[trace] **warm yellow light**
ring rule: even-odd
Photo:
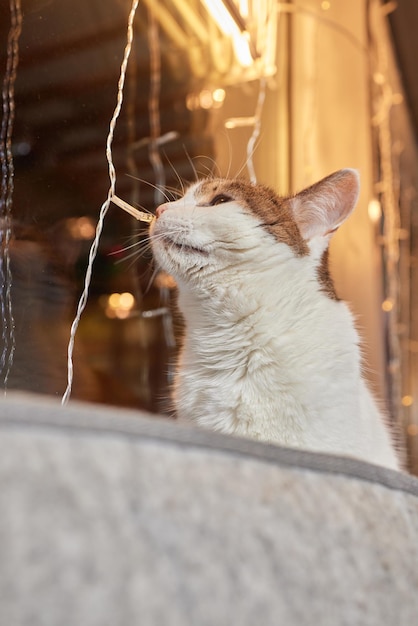
[[[385,312],[389,312],[393,310],[393,301],[389,299],[387,299],[383,301],[381,306],[383,311]]]
[[[418,434],[418,425],[416,424],[410,424],[407,429],[408,435],[413,436],[417,436]]]
[[[111,318],[115,318],[124,319],[128,317],[135,304],[135,298],[131,293],[127,292],[121,293],[113,293],[108,296],[105,309],[105,313],[107,317]],[[101,301],[102,304],[105,303]]]
[[[244,18],[248,18],[249,14],[249,5],[248,0],[239,0],[239,9],[240,13]]]
[[[188,94],[186,98],[186,106],[188,110],[193,111],[198,109],[199,107],[199,99],[197,95],[195,94]]]
[[[220,88],[214,90],[212,95],[213,99],[214,102],[221,103],[225,100],[226,93],[224,89]]]
[[[380,202],[375,198],[374,198],[370,200],[368,207],[368,213],[370,220],[374,223],[378,223],[382,215],[382,212]]]
[[[208,11],[222,32],[233,40],[234,51],[239,62],[243,67],[247,67],[252,66],[253,60],[246,31],[244,33],[244,20],[241,29],[222,0],[203,0]]]
[[[325,0],[322,2],[321,3],[321,8],[324,10],[328,10],[330,8],[331,4],[329,1]]]
[[[135,302],[135,298],[132,294],[128,292],[125,292],[120,294],[119,303],[119,307],[125,310],[129,310],[133,308]]]
[[[231,14],[227,8],[222,0],[202,0],[208,11],[224,34],[230,36],[237,32],[240,32],[236,23]]]
[[[408,395],[404,395],[406,396],[403,396],[401,402],[403,406],[408,407],[412,405],[413,404],[413,400],[412,396]]]
[[[84,240],[88,240],[93,238],[95,234],[95,227],[92,220],[88,217],[85,216],[77,218],[69,218],[66,222],[67,228],[74,239]]]
[[[119,305],[120,295],[119,293],[112,293],[108,298],[108,304],[112,309],[116,309]]]
[[[384,84],[386,80],[384,74],[380,72],[375,72],[373,75],[373,79],[375,83],[379,85],[383,85]]]
[[[212,107],[213,103],[213,98],[212,93],[210,90],[206,89],[201,91],[199,95],[199,99],[200,107],[203,109],[209,109]]]
[[[256,119],[253,115],[249,117],[242,117],[228,118],[224,124],[225,128],[230,129],[240,128],[254,126]]]
[[[247,39],[244,34],[238,32],[233,35],[233,41],[235,53],[238,60],[241,66],[246,67],[250,67],[253,62],[253,58],[250,50],[249,43]]]

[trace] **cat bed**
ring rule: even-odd
[[[418,479],[354,460],[281,448],[208,432],[136,412],[71,402],[64,409],[54,400],[19,394],[0,399],[0,555],[0,623],[16,626],[143,626],[304,625],[409,626],[418,620]]]

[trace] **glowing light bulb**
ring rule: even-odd
[[[370,220],[374,223],[378,223],[382,215],[382,212],[380,202],[376,198],[372,198],[374,199],[371,199],[368,205],[368,213]]]
[[[224,89],[220,88],[216,89],[215,89],[212,94],[213,101],[217,103],[222,103],[225,99],[226,93]]]
[[[383,301],[381,307],[384,312],[389,312],[393,310],[393,301],[389,299],[387,299]]]
[[[412,405],[413,403],[413,397],[409,395],[405,395],[404,397],[403,395],[401,402],[403,406],[408,407]]]
[[[124,292],[120,294],[119,303],[119,307],[125,310],[129,310],[133,308],[135,302],[135,298],[134,297],[131,293],[127,292]]]

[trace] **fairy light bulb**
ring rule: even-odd
[[[382,209],[379,200],[376,198],[372,198],[369,203],[368,206],[368,214],[370,219],[373,223],[377,224],[381,218],[382,214]]]
[[[384,312],[390,312],[393,310],[394,304],[392,300],[390,299],[385,299],[382,303],[381,307]]]

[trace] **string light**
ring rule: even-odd
[[[159,38],[158,26],[153,11],[148,11],[149,22],[148,31],[148,37],[150,57],[150,90],[148,103],[149,123],[150,127],[149,158],[154,172],[155,180],[154,200],[155,206],[160,205],[164,199],[163,190],[165,186],[165,172],[159,150],[158,140],[161,135],[161,124],[159,106],[159,101],[161,86],[161,64]]]
[[[165,199],[163,190],[166,184],[165,173],[159,150],[159,141],[161,134],[161,129],[160,108],[159,103],[161,84],[161,66],[159,32],[157,23],[153,13],[149,12],[149,27],[148,31],[149,35],[150,61],[150,92],[148,104],[151,140],[149,146],[149,157],[154,171],[155,181],[154,201],[156,206],[162,203]],[[173,326],[172,314],[169,306],[170,296],[169,290],[160,286],[160,297],[164,311],[162,315],[162,321],[165,341],[168,348],[174,348],[176,344]]]
[[[368,214],[371,221],[376,224],[379,222],[382,216],[382,210],[381,205],[378,199],[376,198],[372,198],[369,203],[368,206]]]
[[[229,118],[224,125],[226,129],[231,129],[248,126],[253,126],[253,130],[247,144],[247,159],[246,164],[250,181],[255,184],[257,180],[253,159],[257,140],[259,139],[261,128],[261,121],[265,100],[267,88],[267,79],[268,69],[267,62],[272,54],[268,47],[270,38],[274,41],[274,52],[276,47],[276,38],[275,34],[278,27],[278,22],[280,18],[280,12],[276,14],[268,3],[265,3],[266,18],[265,23],[270,36],[265,38],[261,49],[258,55],[265,60],[264,72],[262,71],[259,80],[259,91],[255,111],[253,116]],[[269,30],[272,18],[277,16],[277,21],[275,18],[275,31]],[[268,34],[265,31],[264,35]],[[246,9],[248,12],[248,5]]]
[[[393,149],[393,141],[390,116],[393,105],[393,93],[389,77],[389,52],[386,44],[381,34],[381,30],[384,25],[384,16],[379,2],[371,2],[369,9],[370,30],[374,47],[371,57],[375,59],[375,65],[372,74],[372,85],[377,92],[372,104],[378,105],[373,112],[372,124],[375,129],[377,138],[379,159],[380,179],[378,186],[381,197],[381,208],[384,216],[382,242],[384,250],[384,266],[386,278],[386,297],[382,304],[382,310],[389,313],[388,320],[389,371],[391,380],[390,391],[391,412],[395,421],[399,421],[398,410],[402,403],[401,398],[402,379],[401,366],[402,361],[398,322],[400,313],[399,289],[399,261],[400,251],[399,247],[400,221],[399,198],[395,181],[393,160],[395,155]]]
[[[391,312],[394,308],[394,302],[390,299],[385,299],[382,303],[381,307],[384,312]]]
[[[0,371],[3,376],[4,392],[6,392],[15,350],[15,324],[12,307],[11,293],[12,279],[10,264],[10,252],[9,247],[12,234],[12,221],[11,217],[14,186],[14,165],[12,153],[12,135],[15,112],[14,90],[16,78],[19,54],[19,40],[22,28],[22,14],[20,0],[10,0],[11,25],[8,36],[6,70],[4,77],[2,91],[2,106],[3,114],[0,132],[0,153],[1,175],[0,208],[0,312],[3,322],[2,340],[3,344],[0,359]]]
[[[267,81],[263,76],[260,81],[258,98],[254,118],[254,128],[247,145],[247,168],[250,180],[254,185],[257,181],[253,160],[256,142],[260,134],[261,124],[261,119],[266,93],[266,89]]]
[[[133,36],[133,23],[139,0],[133,0],[128,19],[127,34],[127,39],[120,71],[120,75],[118,83],[117,100],[116,106],[110,123],[106,146],[106,153],[110,182],[107,198],[102,205],[99,213],[99,217],[96,228],[96,234],[90,249],[83,291],[78,304],[76,315],[71,327],[67,353],[67,386],[62,398],[62,405],[67,403],[71,395],[73,379],[73,356],[75,337],[80,321],[83,312],[87,302],[91,280],[93,263],[97,255],[98,248],[106,214],[107,214],[111,201],[112,196],[115,195],[116,179],[116,173],[112,156],[112,146],[115,127],[122,107],[124,86],[128,62],[132,46]]]
[[[129,292],[124,292],[122,293],[113,293],[108,296],[101,298],[100,302],[105,310],[105,315],[109,318],[125,319],[130,317],[136,303],[135,297]]]
[[[412,406],[413,402],[413,397],[409,395],[405,395],[404,397],[403,395],[401,402],[404,407],[408,407]]]

